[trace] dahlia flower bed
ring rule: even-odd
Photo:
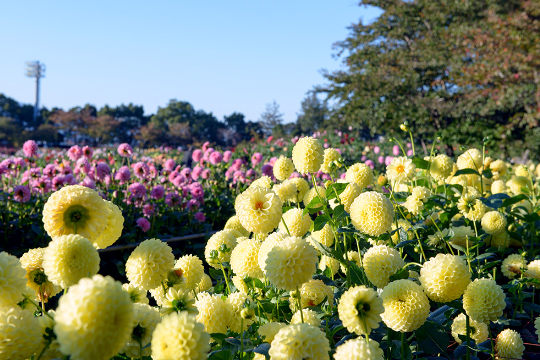
[[[489,156],[489,151],[470,148],[454,160],[433,148],[427,157],[417,156],[414,148],[396,142],[401,153],[395,154],[378,175],[366,162],[348,162],[342,153],[314,137],[303,137],[291,143],[291,157],[281,156],[252,181],[237,173],[235,187],[223,180],[217,185],[211,176],[222,176],[216,171],[207,178],[210,184],[228,189],[234,215],[205,244],[204,255],[186,254],[175,256],[171,247],[159,238],[146,236],[126,259],[124,284],[100,273],[100,255],[96,249],[112,246],[122,235],[133,202],[128,204],[129,190],[118,203],[104,199],[101,187],[66,184],[45,198],[37,216],[42,219],[46,245],[30,248],[20,256],[0,252],[0,359],[104,359],[396,359],[539,359],[540,309],[537,291],[540,286],[538,171],[535,164],[515,165]],[[259,165],[264,155],[254,155]]]

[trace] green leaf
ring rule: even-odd
[[[344,206],[343,204],[336,206],[333,211],[333,217],[336,219],[347,217],[349,214],[345,211]]]
[[[329,216],[325,214],[326,215],[320,215],[315,219],[313,227],[313,231],[318,231],[322,229],[326,224],[327,222],[331,220]]]
[[[312,242],[314,243],[321,253],[321,254],[335,259],[344,264],[344,258],[343,253],[332,248],[326,246],[322,244],[317,241]]]
[[[427,170],[429,167],[430,162],[425,160],[422,158],[416,157],[412,159],[412,161],[416,166],[419,169],[423,169]]]
[[[501,207],[507,207],[517,203],[523,200],[528,200],[528,198],[526,195],[522,194],[504,200]]]
[[[440,325],[434,322],[430,321],[426,321],[420,328],[415,331],[416,338],[418,345],[419,349],[423,351],[424,353],[432,355],[437,354],[443,354],[448,355],[446,350],[450,342],[449,338],[444,328]]]
[[[209,354],[208,357],[209,360],[228,360],[232,358],[232,355],[231,350],[227,349],[223,349],[215,351],[214,351]]]
[[[457,171],[454,175],[454,177],[461,175],[470,175],[472,174],[480,176],[480,175],[477,170],[468,168],[466,169],[461,169]]]
[[[343,191],[344,191],[348,184],[344,183],[333,183],[326,189],[325,194],[326,198],[329,200],[335,198],[336,198],[336,191],[339,196]]]
[[[306,208],[311,209],[317,209],[315,212],[322,210],[322,204],[324,203],[322,199],[318,196],[315,196],[310,202],[307,206]],[[311,214],[311,211],[310,212]]]
[[[534,223],[536,221],[540,220],[540,215],[537,213],[532,213],[524,216],[525,221],[527,221],[529,223]]]
[[[390,279],[390,282],[397,280],[404,279],[408,279],[409,277],[409,270],[406,268],[402,268],[396,273],[390,276],[389,281]]]
[[[360,285],[365,285],[363,281],[364,276],[363,275],[363,270],[355,263],[351,261],[350,262],[350,268],[351,282],[353,286]]]

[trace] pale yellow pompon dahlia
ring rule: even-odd
[[[319,360],[325,360],[329,359],[329,353],[330,349],[329,342],[324,333],[317,327],[305,323],[303,324],[294,324],[283,327],[275,336],[271,344],[269,353],[272,360],[300,360],[304,359]]]
[[[345,341],[343,344],[336,348],[336,351],[334,355],[334,360],[384,360],[384,353],[377,341],[371,339],[368,343],[364,337],[358,337],[358,338]]]
[[[524,274],[525,277],[532,278],[540,281],[540,260],[534,260],[528,264],[527,269]],[[533,285],[537,288],[539,288],[540,286],[536,285]]]
[[[262,175],[261,177],[255,180],[250,184],[249,188],[256,187],[262,187],[268,189],[269,189],[273,186],[273,182],[271,178],[270,177],[266,175]]]
[[[42,336],[38,322],[31,311],[15,305],[9,306],[2,305],[0,308],[0,358],[12,360],[26,360],[40,350],[41,345],[40,341]]]
[[[232,250],[237,246],[237,241],[235,237],[230,233],[225,231],[219,231],[212,235],[208,241],[205,248],[205,259],[208,264],[213,267],[217,269],[221,269],[220,263],[229,262]],[[213,257],[213,253],[218,256],[215,258]]]
[[[317,316],[317,312],[314,311],[310,309],[304,309],[302,310],[302,314],[301,316],[300,310],[296,311],[294,314],[291,319],[290,324],[296,324],[305,323],[316,327],[320,327],[322,322],[320,318]],[[303,320],[302,322],[302,318],[303,316]]]
[[[525,349],[522,338],[519,333],[514,330],[509,329],[505,329],[497,336],[495,344],[496,359],[522,359]]]
[[[291,208],[282,215],[282,220],[279,224],[278,229],[282,232],[287,233],[287,229],[291,236],[299,237],[303,237],[307,232],[309,230],[312,223],[311,217],[307,213],[303,215],[303,210],[298,208]],[[286,228],[283,223],[284,221],[287,226]]]
[[[179,275],[184,278],[185,282],[185,286],[190,290],[195,289],[202,279],[204,272],[204,267],[201,259],[197,256],[188,254],[181,257],[176,261],[173,271],[174,270],[178,276]]]
[[[64,235],[53,238],[44,252],[43,259],[43,269],[48,278],[52,283],[61,287],[66,288],[77,283],[81,278],[94,276],[99,271],[100,259],[98,252],[89,239],[79,235]]]
[[[487,340],[489,334],[487,325],[485,323],[476,321],[470,318],[470,335],[477,345]],[[460,335],[466,336],[466,315],[462,313],[455,318],[453,322],[451,327],[451,331],[452,335],[457,343],[461,345],[462,341],[459,336]]]
[[[226,333],[232,314],[232,309],[231,305],[222,299],[220,295],[214,295],[202,292],[202,293],[198,294],[198,299],[195,303],[199,313],[196,317],[197,322],[203,324],[206,332],[210,333]]]
[[[338,271],[340,265],[339,261],[333,258],[323,255],[322,254],[321,259],[319,264],[319,268],[324,272],[326,268],[330,269],[332,275],[335,275]]]
[[[469,247],[471,244],[469,237],[473,237],[475,236],[475,232],[474,231],[471,227],[465,226],[460,226],[458,227],[451,227],[451,229],[454,233],[454,235],[449,242],[452,244],[458,245],[460,246],[467,247],[467,242],[469,242]]]
[[[381,316],[385,324],[394,331],[405,332],[413,331],[422,326],[429,315],[430,309],[429,300],[422,290],[421,286],[410,280],[402,279],[391,282],[382,291],[381,297],[383,301],[384,312]]]
[[[461,297],[471,280],[471,275],[464,259],[459,256],[440,253],[423,264],[420,273],[419,279],[426,294],[431,300],[443,303],[452,301]]]
[[[93,241],[93,245],[98,249],[102,249],[112,245],[116,242],[121,235],[123,228],[124,218],[120,209],[118,206],[109,201],[104,200],[105,206],[107,209],[107,225],[102,233]]]
[[[296,202],[296,197],[298,192],[297,189],[296,184],[290,180],[286,180],[280,184],[275,184],[272,189],[278,196],[283,203],[286,203],[287,201]]]
[[[321,164],[320,171],[321,171],[327,174],[330,174],[332,170],[331,165],[335,164],[337,169],[337,162],[341,157],[340,153],[335,149],[333,148],[328,148],[324,150],[324,154],[323,163]]]
[[[43,219],[44,227],[51,238],[72,234],[78,234],[94,242],[106,228],[108,221],[107,217],[109,212],[106,203],[95,190],[83,186],[75,185],[66,186],[52,194],[44,205],[43,214]]]
[[[164,281],[165,289],[163,285],[161,284],[155,288],[150,290],[149,291],[158,306],[163,306],[163,304],[166,299],[166,295],[168,290],[173,289],[179,291],[189,291],[185,286],[185,282],[181,281],[181,282],[175,284],[171,284],[170,285],[168,281]]]
[[[384,311],[383,302],[374,289],[362,285],[350,288],[341,296],[338,306],[338,314],[340,319],[349,332],[359,335],[364,335],[369,336],[372,329],[378,328],[381,321],[381,315]]]
[[[491,188],[491,193],[494,194],[502,193],[506,192],[507,188],[503,180],[496,180],[492,183]]]
[[[416,167],[412,160],[405,157],[395,157],[387,168],[386,174],[388,179],[393,182],[404,183],[414,178],[416,170]]]
[[[281,219],[282,211],[282,201],[274,192],[269,189],[256,186],[248,189],[237,197],[237,205],[236,209],[237,215],[243,227],[249,231],[257,233],[268,233],[274,230],[278,225]]]
[[[270,343],[272,342],[275,336],[283,327],[288,326],[284,323],[276,322],[270,322],[260,326],[258,330],[259,333],[263,338],[265,342]]]
[[[140,288],[131,283],[126,283],[122,285],[122,287],[129,295],[132,302],[135,303],[145,304],[149,304],[149,300],[147,296],[147,291]]]
[[[280,156],[278,160],[276,160],[273,166],[273,173],[276,179],[280,180],[278,181],[283,181],[289,178],[291,174],[292,174],[294,170],[294,166],[291,160],[291,159],[288,158],[282,155],[283,156]]]
[[[195,305],[195,299],[191,293],[191,290],[183,288],[172,288],[168,288],[166,293],[163,298],[160,311],[162,315],[167,315],[174,312],[180,312],[185,311],[193,315],[197,315],[198,313],[197,307]]]
[[[339,198],[341,202],[344,206],[345,211],[350,212],[350,207],[355,199],[361,194],[362,190],[358,184],[354,183],[349,183],[345,189],[339,196]],[[333,208],[338,205],[337,201],[334,200],[336,199],[332,199],[330,203],[334,205]]]
[[[128,341],[132,333],[134,316],[134,306],[129,296],[122,288],[121,283],[108,276],[95,275],[91,278],[82,278],[78,284],[71,286],[68,292],[60,298],[55,318],[56,323],[54,329],[62,354],[69,355],[75,360],[85,360],[108,359],[117,354]]]
[[[142,242],[130,255],[126,263],[126,275],[129,281],[135,285],[140,287],[145,290],[150,290],[162,285],[162,282],[166,280],[168,272],[174,267],[174,256],[171,247],[164,242],[158,239],[150,239]]]
[[[248,294],[249,292],[249,288],[244,280],[239,276],[236,275],[231,278],[231,279],[234,285],[238,291],[244,293],[244,294]]]
[[[213,287],[212,281],[209,275],[205,274],[204,273],[200,283],[198,285],[196,289],[197,294],[198,293],[208,291]]]
[[[473,319],[480,322],[496,321],[501,316],[506,305],[505,300],[505,295],[503,289],[492,279],[483,278],[481,279],[476,279],[468,285],[463,296],[463,307],[467,314]]]
[[[361,262],[360,255],[357,251],[349,250],[346,254],[345,261],[349,261],[349,264],[355,263],[358,267],[362,267],[363,266]],[[340,268],[343,274],[346,274],[347,270],[344,264],[340,263]]]
[[[345,180],[350,183],[354,183],[358,185],[361,190],[373,184],[374,177],[373,172],[370,167],[365,164],[361,163],[356,163],[348,168],[345,176]]]
[[[258,255],[258,263],[260,267],[264,274],[266,274],[265,265],[266,267],[266,261],[268,254],[272,249],[275,244],[283,240],[289,236],[286,233],[276,232],[269,235],[263,242],[259,250]]]
[[[319,170],[323,161],[323,157],[324,149],[318,140],[311,137],[304,137],[299,139],[293,148],[292,153],[292,161],[297,171],[302,174],[315,173]]]
[[[429,170],[431,175],[435,180],[440,181],[446,179],[452,173],[454,164],[451,158],[444,154],[440,154],[432,159]]]
[[[481,169],[483,165],[482,160],[482,154],[480,150],[473,148],[471,148],[459,156],[456,163],[459,169],[464,169],[468,168],[477,170]]]
[[[431,191],[427,188],[423,186],[417,186],[412,189],[412,195],[413,195],[422,201],[425,202],[427,201],[429,196],[431,196]]]
[[[474,196],[469,194],[464,194],[458,201],[457,206],[460,212],[463,216],[469,220],[474,221],[480,221],[488,209],[488,207],[478,199]]]
[[[210,336],[205,329],[203,325],[196,321],[195,317],[185,312],[180,313],[174,313],[167,316],[157,325],[152,335],[153,336],[151,346],[152,359],[157,360],[201,360],[206,359],[210,348]]]
[[[26,272],[18,258],[5,252],[0,252],[0,287],[2,290],[0,293],[0,306],[10,307],[15,305],[24,299],[23,293],[25,292],[26,288],[26,277],[25,279]]]
[[[230,330],[234,332],[239,333],[248,329],[251,324],[253,323],[253,319],[242,319],[241,312],[246,306],[246,301],[251,301],[251,298],[247,295],[241,292],[236,292],[228,295],[226,301],[230,306],[232,311],[232,315],[229,320],[229,326]],[[241,326],[243,321],[243,328]]]
[[[517,165],[514,171],[516,176],[529,177],[529,172],[528,168],[524,165]]]
[[[309,238],[309,242],[316,241],[328,247],[332,246],[334,243],[334,234],[330,225],[326,224],[325,225],[322,229],[318,231],[314,231],[311,233],[311,237]],[[313,243],[314,247],[316,246]]]
[[[235,274],[243,278],[247,277],[258,278],[262,278],[264,275],[258,263],[258,256],[262,243],[255,239],[247,239],[236,246],[231,253],[230,264],[232,269]]]
[[[394,211],[393,206],[390,200],[382,194],[374,191],[371,191],[360,194],[353,202],[350,208],[350,214],[353,225],[358,230],[366,234],[373,236],[378,236],[391,230],[391,225],[394,219]]]
[[[499,175],[501,176],[505,174],[507,170],[507,167],[505,162],[499,159],[497,159],[489,164],[489,168],[495,173],[495,171]]]
[[[302,284],[311,279],[316,270],[316,265],[319,261],[317,251],[305,239],[294,237],[289,237],[276,243],[268,253],[265,265],[265,270],[266,276],[271,283],[279,289],[291,291],[294,290]]]
[[[371,283],[380,288],[385,287],[389,282],[389,278],[405,266],[405,262],[400,256],[398,251],[385,245],[379,245],[371,247],[365,254],[362,261],[365,273]]]
[[[297,178],[293,178],[289,180],[296,185],[297,193],[295,197],[292,201],[296,203],[302,202],[306,194],[309,190],[310,188],[309,184],[304,178],[298,177]]]
[[[300,302],[302,307],[315,306],[321,305],[326,298],[329,304],[333,304],[333,291],[331,287],[325,284],[320,280],[311,279],[303,284],[300,288]]]
[[[325,191],[324,187],[321,186],[317,186],[310,189],[306,193],[303,199],[304,206],[308,206],[312,200],[318,196],[324,201],[326,198]],[[315,208],[322,207],[323,204],[320,202],[313,207]]]
[[[526,269],[527,265],[527,261],[519,254],[511,254],[502,262],[501,266],[501,270],[504,276],[509,279],[513,279],[517,275],[521,275],[522,269]]]
[[[493,235],[498,234],[502,232],[506,229],[507,222],[506,218],[503,214],[498,211],[490,211],[485,213],[481,220],[481,225],[483,230],[488,234]]]
[[[531,182],[529,178],[527,177],[519,176],[515,176],[507,182],[506,185],[514,195],[516,195],[524,193],[523,188],[527,188],[531,191]]]
[[[418,198],[414,195],[409,195],[403,205],[407,210],[409,213],[416,216],[419,215],[424,208],[424,204],[422,200]]]
[[[151,356],[151,351],[150,344],[152,340],[152,335],[157,325],[161,322],[161,317],[159,311],[149,305],[137,303],[133,305],[134,309],[134,326],[129,340],[121,352],[131,358],[138,359],[142,358],[144,356]]]
[[[29,250],[21,256],[20,260],[23,267],[26,271],[27,287],[33,290],[38,301],[48,302],[48,299],[57,294],[62,289],[58,286],[49,281],[47,276],[44,271],[42,266],[43,260],[44,248],[36,248]]]
[[[240,222],[237,216],[235,215],[228,219],[224,227],[224,229],[230,229],[235,230],[241,233],[244,237],[249,237],[250,232],[245,229]]]

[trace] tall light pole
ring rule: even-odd
[[[45,71],[46,69],[45,64],[41,63],[38,61],[26,62],[27,67],[26,70],[26,76],[33,78],[36,78],[36,99],[33,116],[33,121],[35,125],[37,120],[39,109],[39,100],[40,78],[45,77]]]

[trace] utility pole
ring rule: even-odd
[[[34,124],[36,124],[39,111],[39,104],[40,82],[40,78],[45,77],[45,71],[46,69],[45,64],[41,63],[38,61],[34,61],[30,62],[27,62],[26,75],[27,77],[36,78],[36,99],[33,116],[33,120]]]

